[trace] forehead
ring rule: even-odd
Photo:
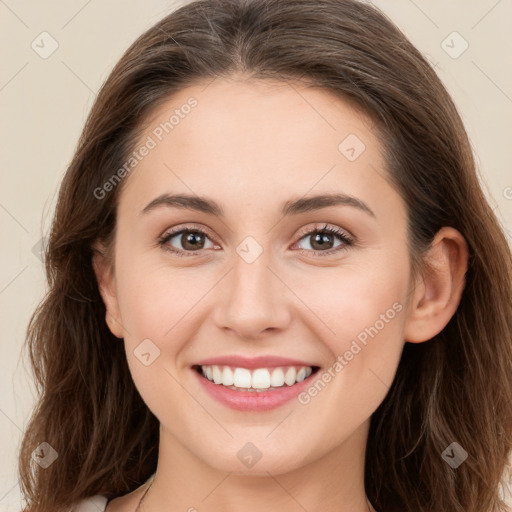
[[[325,89],[309,87],[304,84],[256,80],[218,78],[212,81],[199,83],[181,90],[157,108],[145,124],[145,129],[137,147],[147,144],[151,146],[129,177],[125,193],[140,211],[148,201],[164,192],[179,192],[213,196],[243,203],[250,199],[253,203],[267,206],[270,198],[280,199],[279,205],[290,198],[307,194],[309,190],[319,192],[345,190],[369,197],[366,189],[385,184],[386,174],[381,146],[375,126],[368,117]]]
[[[299,82],[281,82],[272,80],[257,80],[233,77],[223,78],[219,77],[209,82],[202,82],[178,91],[154,112],[146,123],[146,133],[152,131],[159,140],[165,138],[170,144],[180,136],[189,140],[200,137],[205,148],[219,143],[239,146],[243,141],[243,150],[251,149],[251,141],[269,143],[273,146],[285,144],[292,154],[298,152],[301,147],[300,143],[305,137],[315,142],[323,138],[327,144],[334,141],[348,129],[352,128],[366,138],[370,134],[373,140],[369,142],[378,144],[378,137],[373,123],[367,115],[327,89],[312,86]],[[172,133],[175,137],[165,137]],[[259,152],[265,148],[258,147]]]

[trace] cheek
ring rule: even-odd
[[[407,288],[407,277],[398,271],[382,273],[376,269],[372,272],[358,273],[347,271],[345,276],[340,276],[335,287],[331,278],[330,293],[318,294],[312,309],[322,312],[321,317],[334,333],[325,334],[323,341],[330,350],[332,359],[328,367],[322,369],[317,382],[313,382],[299,397],[299,402],[304,405],[309,417],[316,418],[315,424],[336,425],[331,438],[318,441],[324,449],[330,448],[330,443],[341,442],[346,433],[352,431],[373,413],[385,397],[393,381],[403,348],[403,329],[405,313],[404,299]]]
[[[405,322],[405,302],[408,286],[408,275],[403,270],[408,260],[385,256],[376,261],[356,267],[349,265],[335,269],[312,282],[303,281],[301,285],[303,295],[309,289],[307,305],[322,319],[322,340],[331,353],[331,362],[323,372],[323,382],[313,387],[303,395],[301,403],[310,405],[311,416],[322,418],[323,422],[346,426],[340,432],[348,431],[371,414],[383,400],[393,381],[404,344],[403,333]],[[339,408],[325,407],[327,403],[340,404]],[[351,410],[351,419],[346,417],[346,410]]]
[[[172,376],[184,369],[183,350],[194,336],[202,320],[196,317],[201,314],[200,300],[214,287],[216,280],[215,275],[188,268],[176,269],[160,263],[146,262],[142,258],[137,261],[128,258],[119,262],[118,270],[119,274],[118,294],[121,314],[126,334],[124,339],[127,358],[134,382],[150,408],[155,407],[158,411],[158,405],[152,402],[161,395],[161,390],[165,389],[175,397],[181,396],[181,390]],[[140,357],[149,352],[150,356]],[[151,365],[145,366],[148,361]]]
[[[382,352],[387,345],[401,341],[399,336],[402,326],[402,312],[404,308],[401,299],[402,295],[395,283],[379,283],[366,282],[364,283],[354,283],[353,291],[333,298],[336,303],[338,314],[334,324],[334,329],[338,342],[336,346],[336,353],[340,354],[348,350],[357,350],[357,348],[352,349],[354,340],[363,348],[369,347],[372,339],[378,339],[378,351]]]
[[[134,383],[146,404],[163,424],[172,420],[165,417],[165,411],[177,411],[187,406],[187,398],[177,381],[180,352],[183,346],[193,334],[191,321],[194,311],[193,307],[205,292],[194,286],[191,274],[179,273],[170,269],[149,264],[145,265],[141,260],[137,266],[126,261],[119,265],[119,282],[118,291],[121,315],[126,333],[124,340],[127,360]]]
[[[378,337],[380,346],[384,348],[386,344],[400,342],[400,336],[404,322],[404,301],[407,292],[408,276],[403,271],[404,267],[390,261],[382,261],[356,267],[348,265],[337,268],[326,269],[322,272],[316,272],[309,277],[302,275],[300,280],[294,279],[297,284],[294,288],[309,310],[315,313],[316,324],[320,326],[319,333],[323,333],[322,338],[333,354],[338,355],[350,350],[353,340],[358,340],[362,346],[369,346],[369,341]]]
[[[143,260],[139,262],[125,262],[119,265],[118,294],[121,313],[126,329],[133,336],[154,338],[160,340],[172,336],[175,326],[179,325],[187,314],[197,304],[208,289],[208,283],[205,282],[204,275],[191,269],[175,270],[160,264],[149,263],[145,265]]]

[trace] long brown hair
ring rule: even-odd
[[[131,378],[122,343],[111,334],[105,322],[105,310],[92,267],[93,242],[112,239],[116,220],[116,206],[123,183],[100,198],[95,194],[127,160],[148,116],[174,93],[196,82],[241,72],[253,78],[303,81],[322,88],[361,108],[375,121],[386,149],[387,171],[407,206],[410,257],[415,272],[422,272],[422,258],[439,228],[454,226],[466,239],[470,253],[466,284],[458,309],[446,327],[430,341],[416,344],[406,342],[393,385],[372,417],[366,455],[365,484],[368,497],[379,512],[494,512],[507,510],[497,490],[512,447],[512,259],[507,240],[480,187],[470,144],[456,108],[431,66],[387,17],[370,4],[349,0],[201,0],[184,5],[141,35],[121,58],[99,92],[61,186],[46,256],[48,292],[29,322],[26,343],[40,395],[23,440],[19,458],[20,483],[27,502],[25,512],[63,512],[79,499],[101,493],[110,499],[130,492],[145,482],[156,469],[158,450],[158,421],[143,402]],[[58,451],[58,459],[45,470],[32,462],[31,453],[43,441]],[[454,441],[468,451],[468,458],[455,470],[440,455]]]

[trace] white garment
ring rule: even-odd
[[[69,512],[104,512],[108,501],[106,497],[101,495],[97,495],[84,499],[77,503]]]
[[[107,497],[98,494],[88,498],[82,500],[77,503],[69,512],[104,512],[106,508],[108,501]],[[146,482],[139,487],[139,488],[147,485],[148,483],[153,481],[156,475],[156,472],[150,476]]]

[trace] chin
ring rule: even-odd
[[[298,446],[289,453],[285,453],[275,444],[265,447],[260,442],[260,449],[256,443],[244,442],[246,443],[233,443],[241,446],[231,447],[227,448],[220,453],[214,454],[207,459],[203,459],[208,465],[220,471],[229,472],[235,475],[246,476],[264,476],[268,477],[268,473],[276,475],[290,472],[302,466],[306,463],[304,457],[299,454],[303,453],[303,446]]]

